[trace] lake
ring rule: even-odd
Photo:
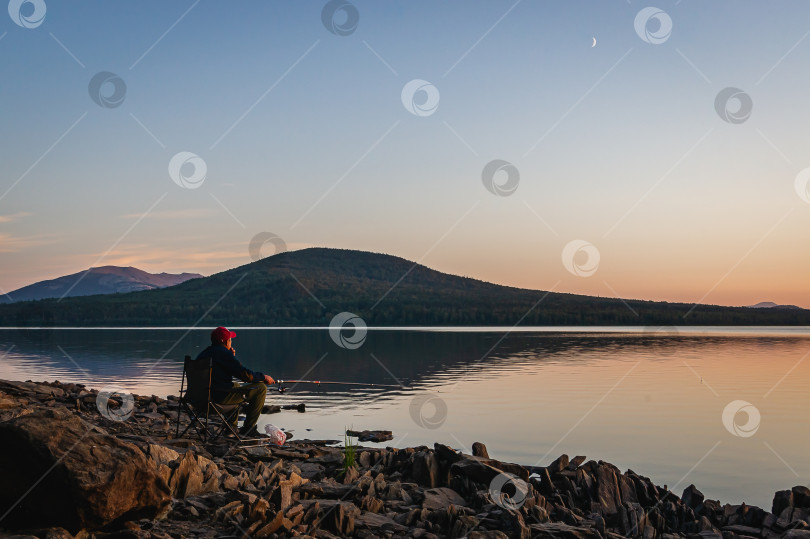
[[[692,482],[708,497],[727,503],[745,502],[770,509],[774,491],[810,482],[810,359],[810,328],[680,328],[560,328],[370,329],[363,340],[333,340],[326,329],[235,328],[234,346],[242,363],[277,378],[390,384],[394,387],[288,384],[286,393],[270,390],[268,404],[307,403],[307,413],[288,411],[263,417],[259,424],[272,423],[292,431],[297,438],[343,439],[344,428],[392,430],[396,438],[384,445],[403,447],[441,442],[469,453],[473,441],[485,442],[493,458],[529,465],[546,465],[562,453],[611,462],[623,470],[630,468],[679,493]],[[132,393],[164,396],[178,393],[184,354],[195,355],[208,344],[209,329],[0,329],[0,379],[77,382],[96,388],[114,385]]]

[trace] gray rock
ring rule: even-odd
[[[168,465],[176,461],[181,457],[180,453],[170,448],[160,445],[150,443],[147,449],[147,453],[149,456],[149,460],[154,463],[155,466],[162,464]]]
[[[325,467],[320,464],[311,462],[303,462],[298,465],[301,471],[301,476],[306,479],[317,480],[323,477],[325,471]]]
[[[731,532],[735,534],[740,535],[758,537],[762,530],[759,528],[755,528],[747,526],[741,525],[733,525],[729,526],[722,527],[722,531],[727,532]]]
[[[243,449],[252,461],[260,461],[269,462],[273,460],[272,451],[268,447],[262,445],[262,446],[247,447]]]
[[[184,498],[218,491],[220,487],[221,473],[216,465],[208,459],[189,450],[179,461],[177,468],[172,472],[168,483],[172,496],[176,498]],[[165,469],[164,465],[160,465],[159,471]]]
[[[617,478],[619,485],[621,500],[625,503],[639,503],[639,501],[635,488],[633,480],[626,475],[617,472]]]
[[[355,518],[360,515],[360,511],[353,503],[337,500],[321,500],[320,504],[323,511],[321,522],[326,528],[340,536],[348,536],[352,535],[355,525]]]
[[[563,454],[553,461],[547,468],[552,475],[561,472],[566,469],[569,465],[569,458],[567,454]]]
[[[431,451],[422,451],[415,453],[411,471],[414,481],[421,485],[433,488],[440,486],[440,468],[438,460],[435,453]]]
[[[793,492],[790,490],[784,490],[775,492],[773,500],[771,512],[776,515],[780,515],[785,508],[794,506]]]
[[[455,476],[464,476],[479,484],[488,486],[493,479],[501,473],[500,470],[477,459],[473,458],[465,458],[452,464],[450,468],[451,474]]]
[[[50,398],[63,398],[65,394],[64,390],[60,388],[38,383],[1,380],[0,383],[0,389],[2,389],[20,394],[32,394],[37,398],[43,400]],[[93,402],[95,402],[95,396],[93,396]]]
[[[408,527],[398,523],[386,516],[370,512],[364,512],[354,518],[355,526],[361,526],[375,530],[381,530],[400,533],[408,531]]]
[[[797,521],[802,521],[810,523],[810,511],[801,508],[795,507],[787,507],[779,514],[779,519],[784,521],[789,524],[791,524]]]
[[[472,455],[477,457],[481,457],[487,459],[491,458],[490,457],[487,450],[486,445],[480,442],[474,442],[472,446]]]
[[[470,456],[464,456],[462,459],[452,464],[450,468],[451,475],[456,476],[464,476],[477,483],[488,486],[492,480],[502,472],[510,473],[518,477],[524,481],[528,482],[529,478],[529,471],[522,466],[515,464],[502,462],[492,459],[486,459]]]
[[[355,466],[351,466],[346,468],[343,476],[342,483],[345,485],[349,485],[353,483],[359,479],[359,472]]]
[[[554,492],[554,486],[547,468],[535,468],[534,473],[538,477],[532,477],[532,483],[538,488],[539,492],[545,496],[551,496]],[[587,477],[587,473],[582,470],[577,470],[577,475],[581,474]],[[588,480],[592,481],[589,476]]]
[[[357,459],[357,462],[361,468],[367,468],[371,467],[372,463],[372,456],[371,452],[367,451],[361,451]]]
[[[620,475],[619,470],[613,465],[606,463],[602,463],[598,466],[596,478],[598,502],[602,509],[603,515],[614,515],[618,513],[618,509],[622,503],[617,475]]]
[[[602,539],[602,537],[595,529],[580,527],[576,527],[561,523],[546,523],[542,524],[531,524],[532,538],[551,539]]]
[[[521,513],[514,511],[504,511],[501,516],[499,528],[505,532],[511,537],[519,539],[530,539],[532,535],[532,530],[527,526]]]
[[[187,451],[177,467],[172,474],[169,483],[169,487],[173,497],[178,498],[183,498],[187,496],[196,496],[202,493],[203,487],[203,474],[200,468],[193,451]]]
[[[683,503],[690,507],[694,509],[698,507],[701,503],[702,504],[705,498],[703,494],[696,488],[694,484],[690,484],[684,491],[682,497]]]
[[[434,445],[434,449],[440,460],[442,460],[450,464],[457,462],[463,459],[464,455],[443,444],[435,443]]]
[[[568,467],[569,470],[575,470],[585,461],[587,457],[585,456],[577,456],[570,460]]]
[[[440,487],[425,490],[422,507],[431,511],[436,510],[445,509],[452,505],[467,506],[466,500],[454,490],[447,487]]]
[[[468,538],[471,539],[508,539],[508,535],[501,531],[497,530],[488,530],[486,531],[473,531],[469,533]]]
[[[371,442],[378,443],[388,441],[393,439],[392,431],[382,430],[365,430],[361,431],[347,430],[346,434],[357,438],[361,442]]]
[[[801,508],[806,508],[810,509],[810,488],[803,486],[794,486],[791,491],[793,496],[793,506]]]

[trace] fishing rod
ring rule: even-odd
[[[367,387],[381,387],[403,389],[409,389],[407,386],[390,384],[384,384],[360,382],[325,381],[317,380],[276,380],[276,385],[278,385],[278,391],[282,393],[286,391],[287,388],[283,387],[283,384],[301,384],[328,385],[362,386]]]

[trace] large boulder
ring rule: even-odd
[[[464,476],[481,485],[488,486],[493,479],[501,474],[501,470],[487,464],[476,458],[465,458],[452,464],[450,468],[452,476]]]
[[[604,515],[613,515],[618,513],[618,509],[622,504],[621,492],[618,479],[621,475],[620,471],[614,466],[608,463],[600,462],[597,469],[597,490],[598,502]]]
[[[464,455],[462,459],[452,464],[450,470],[452,476],[465,476],[477,483],[488,486],[493,479],[502,473],[508,473],[516,476],[525,482],[529,481],[529,472],[525,467],[515,464],[503,462],[492,459],[486,459],[472,456]]]
[[[792,488],[793,501],[793,505],[796,507],[810,509],[810,490],[807,486],[799,485]]]
[[[74,533],[82,528],[97,529],[114,522],[156,517],[167,509],[171,500],[166,482],[159,477],[142,452],[135,445],[116,439],[67,411],[55,408],[23,416],[0,424],[0,475],[3,485],[0,491],[0,515],[10,511],[1,524],[6,529],[30,528],[34,524],[40,527],[61,526]]]
[[[777,491],[774,496],[772,506],[771,512],[776,515],[779,515],[785,508],[792,507],[794,503],[793,492],[790,490],[785,490],[781,491]]]
[[[441,480],[440,475],[441,471],[438,459],[434,451],[420,451],[414,455],[411,473],[414,481],[421,485],[433,488],[440,486]]]
[[[690,484],[684,491],[682,497],[682,502],[693,509],[697,508],[700,505],[704,502],[705,498],[702,492],[699,491],[694,484]]]
[[[810,525],[810,490],[807,486],[794,486],[792,490],[777,491],[774,496],[772,508],[772,513],[778,517],[777,524],[785,527],[797,521],[801,521],[806,525]]]

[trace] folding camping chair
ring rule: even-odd
[[[187,355],[184,359],[183,377],[181,383],[176,433],[176,437],[182,437],[193,427],[204,444],[210,444],[224,435],[232,435],[231,440],[238,443],[249,441],[242,438],[237,429],[232,425],[237,423],[241,406],[247,403],[247,399],[235,404],[221,404],[211,401],[212,359],[193,360]],[[181,409],[190,417],[190,424],[180,434]]]

